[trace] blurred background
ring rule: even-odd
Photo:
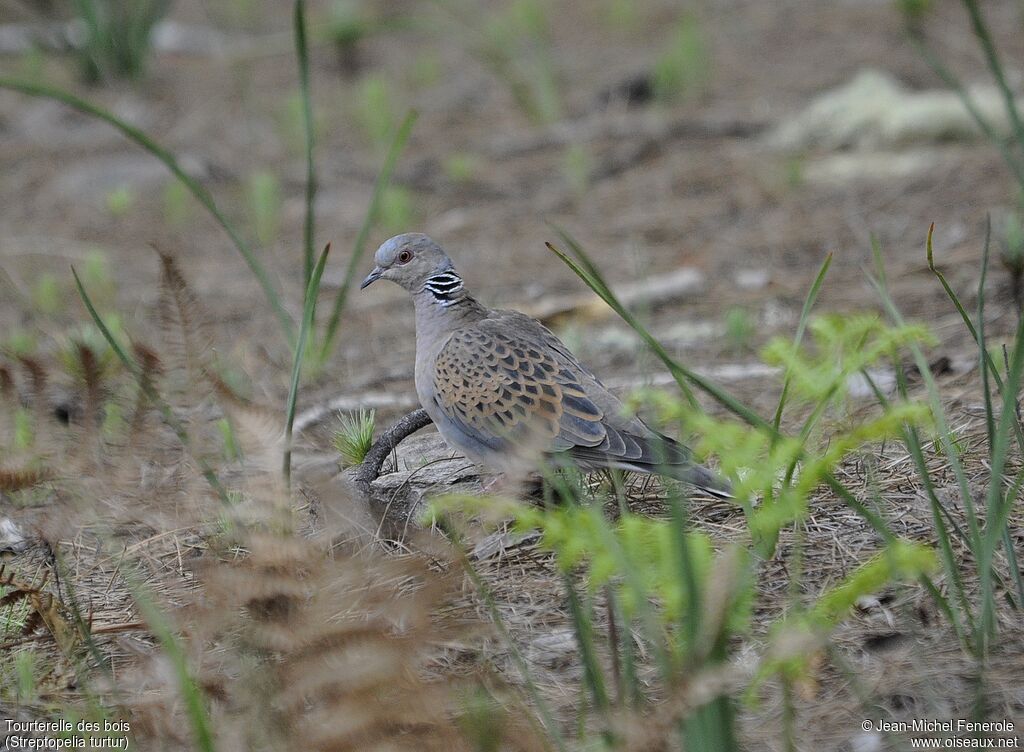
[[[737,359],[794,322],[801,301],[826,252],[836,255],[823,300],[832,308],[874,306],[861,272],[875,243],[884,251],[904,311],[926,313],[943,298],[924,271],[924,240],[933,221],[937,256],[957,283],[976,276],[987,212],[994,212],[996,240],[1020,244],[1020,190],[995,145],[984,138],[928,60],[935,57],[974,93],[997,130],[1008,132],[1005,112],[962,3],[938,0],[846,0],[842,2],[578,2],[429,0],[310,2],[307,8],[316,175],[315,244],[334,244],[322,294],[329,300],[344,278],[386,154],[407,112],[420,114],[376,208],[366,244],[369,253],[392,233],[425,230],[450,251],[480,299],[546,313],[561,307],[550,300],[582,291],[575,279],[544,247],[551,221],[572,231],[614,281],[643,280],[675,272],[676,287],[658,302],[661,333],[697,363]],[[293,43],[291,4],[258,0],[6,1],[0,9],[0,68],[5,76],[69,89],[150,135],[204,186],[261,262],[293,318],[302,306],[305,177],[303,105]],[[132,317],[153,304],[158,265],[150,243],[176,255],[227,340],[276,360],[288,356],[255,280],[223,230],[161,163],[106,124],[57,102],[0,89],[0,309],[6,327],[45,323],[41,316],[77,315],[69,264],[108,266],[121,311]],[[408,374],[412,315],[399,290],[385,287],[351,297],[333,355],[330,386],[372,379],[367,364]],[[985,3],[985,13],[1014,85],[1024,42],[1024,5],[1009,0]],[[581,343],[588,358],[635,361],[611,324]]]
[[[188,355],[189,337],[211,348],[215,385],[203,384],[187,413],[232,477],[245,459],[212,393],[266,409],[277,433],[291,380],[294,334],[316,253],[330,243],[298,399],[297,466],[311,458],[336,471],[333,412],[374,408],[379,427],[414,408],[412,307],[395,285],[356,290],[379,243],[397,233],[423,230],[444,246],[481,302],[529,311],[550,326],[616,391],[671,381],[635,336],[544,245],[571,232],[671,356],[724,386],[766,417],[774,412],[780,387],[758,353],[773,337],[793,338],[808,291],[829,254],[833,260],[817,306],[827,312],[880,311],[881,305],[865,274],[881,256],[892,295],[906,316],[927,323],[937,339],[929,356],[975,472],[986,464],[978,348],[932,272],[925,251],[931,225],[934,263],[974,311],[987,225],[992,223],[985,323],[994,342],[1013,332],[1019,320],[1024,262],[1024,128],[1012,105],[1024,74],[1024,2],[1017,0],[782,0],[773,3],[738,0],[311,0],[304,4],[309,86],[296,53],[294,3],[277,0],[0,0],[0,352],[5,396],[12,396],[11,457],[52,460],[41,408],[24,395],[46,393],[46,410],[69,429],[67,456],[94,446],[76,440],[102,426],[99,446],[124,448],[132,399],[140,416],[146,404],[124,373],[101,415],[97,373],[116,360],[83,308],[70,270],[73,266],[116,339],[166,343],[164,361]],[[1003,631],[975,664],[919,588],[893,618],[889,599],[862,605],[835,640],[848,659],[818,684],[811,678],[744,717],[746,739],[758,740],[770,724],[774,748],[796,749],[778,730],[794,718],[779,708],[797,698],[809,735],[830,749],[885,750],[880,738],[854,745],[866,707],[901,717],[964,717],[982,704],[973,672],[988,661],[993,718],[1021,713],[1019,604],[1000,612]],[[221,530],[204,509],[202,535],[181,509],[203,496],[170,472],[151,489],[125,474],[122,498],[108,504],[102,462],[90,455],[72,481],[94,484],[71,495],[120,529],[174,598],[195,586],[180,549],[200,555]],[[556,566],[531,554],[515,565],[488,564],[487,576],[528,655],[539,655],[544,691],[559,713],[582,700],[564,687],[581,673]],[[869,525],[827,492],[814,499],[814,519],[785,533],[809,550],[804,581],[780,557],[760,563],[759,638],[799,598],[840,582],[881,545]],[[55,549],[94,559],[83,587],[110,629],[145,631],[111,555],[99,558],[64,518],[66,497],[30,488],[17,497],[17,525],[51,524]],[[924,493],[912,482],[905,452],[884,467],[885,514],[900,537],[935,540]],[[718,542],[747,533],[736,506],[702,507],[699,526]],[[843,468],[844,478],[874,503],[875,479],[859,456]],[[1014,517],[1001,540],[1020,549],[1019,499],[1011,498]],[[167,295],[197,319],[167,326]],[[190,383],[169,374],[166,389],[177,410]],[[110,640],[120,665],[134,663],[136,646]],[[861,686],[849,683],[843,665],[855,667]],[[1024,587],[1012,563],[1004,580]],[[648,486],[633,486],[642,512]]]

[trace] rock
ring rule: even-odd
[[[743,290],[759,290],[767,287],[770,281],[770,271],[766,268],[749,268],[737,270],[734,275],[734,280],[737,287]]]
[[[370,484],[370,505],[379,519],[384,537],[400,539],[410,530],[419,526],[418,520],[430,499],[439,495],[464,493],[477,494],[481,493],[479,468],[463,457],[455,455],[436,431],[411,436],[400,444],[397,450],[397,470],[383,474]]]
[[[914,91],[905,87],[887,72],[869,69],[858,73],[849,83],[820,95],[801,112],[777,126],[764,137],[765,145],[787,151],[801,151],[813,148],[835,149],[852,148],[863,150],[886,148],[909,144],[931,144],[954,139],[972,139],[980,135],[977,126],[955,92],[947,90]],[[1009,133],[1010,126],[1001,95],[993,85],[978,85],[969,88],[969,94],[984,118],[1000,133]]]
[[[921,148],[903,152],[849,153],[835,154],[812,161],[803,168],[803,177],[810,183],[821,185],[843,185],[851,182],[864,180],[887,181],[910,178],[933,169],[950,160],[950,156],[935,148]]]
[[[408,471],[423,467],[424,465],[442,460],[450,460],[458,455],[448,445],[434,427],[428,427],[403,440],[396,449],[395,456],[397,460],[395,471]],[[460,457],[457,461],[464,465],[468,462]]]
[[[29,542],[10,518],[0,518],[0,552],[20,553],[29,547]]]

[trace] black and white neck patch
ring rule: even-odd
[[[457,296],[464,288],[463,280],[455,271],[446,271],[431,276],[424,282],[423,290],[431,293],[437,302],[446,305],[454,302]]]

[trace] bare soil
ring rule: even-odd
[[[447,248],[477,297],[490,305],[524,308],[581,291],[581,284],[543,245],[560,225],[577,237],[613,282],[629,282],[692,266],[703,278],[693,292],[647,313],[653,332],[666,335],[674,354],[698,371],[719,374],[726,387],[765,414],[773,409],[778,386],[751,368],[769,338],[792,335],[805,294],[827,253],[835,255],[818,307],[843,312],[881,309],[864,273],[872,267],[872,240],[881,247],[896,300],[906,315],[929,324],[940,341],[929,357],[950,359],[951,370],[940,377],[956,424],[969,446],[979,447],[984,433],[982,399],[968,334],[925,262],[925,237],[935,222],[935,259],[970,308],[975,302],[987,212],[1014,204],[1015,187],[993,146],[981,140],[939,143],[933,167],[915,174],[823,183],[801,177],[827,153],[777,154],[764,146],[763,135],[826,90],[842,85],[865,67],[881,67],[915,90],[942,86],[909,44],[893,2],[705,2],[698,13],[710,52],[710,74],[700,91],[673,103],[603,104],[602,93],[650,70],[678,12],[674,2],[644,2],[634,28],[611,28],[594,2],[556,2],[551,7],[553,49],[567,116],[557,124],[535,124],[518,108],[507,87],[473,56],[474,31],[433,3],[371,3],[385,29],[359,42],[359,72],[342,72],[330,44],[318,44],[312,59],[318,142],[317,243],[333,243],[322,306],[326,310],[347,266],[383,154],[359,126],[357,89],[366,75],[384,74],[392,81],[396,116],[412,106],[421,114],[394,178],[414,199],[411,226],[373,229],[371,247],[398,231],[424,230]],[[175,256],[203,311],[220,360],[244,374],[253,402],[280,409],[289,387],[289,350],[257,285],[220,228],[193,202],[183,222],[168,221],[166,170],[114,130],[53,102],[0,90],[0,333],[35,329],[57,339],[72,320],[85,320],[68,272],[97,247],[107,255],[128,329],[142,340],[158,336],[160,267],[151,244]],[[47,56],[43,74],[124,116],[182,157],[237,223],[253,226],[243,186],[258,169],[277,176],[283,197],[277,239],[258,251],[297,318],[300,300],[304,165],[287,112],[297,89],[287,3],[262,3],[257,19],[241,29],[205,3],[181,0],[172,17],[181,23],[221,27],[230,40],[262,39],[215,55],[159,54],[144,82],[87,89],[76,81],[69,61]],[[973,669],[926,593],[910,587],[881,595],[840,627],[819,673],[798,698],[799,749],[854,750],[863,718],[969,717],[974,700]],[[414,400],[412,309],[401,290],[381,285],[351,297],[333,359],[300,393],[300,411],[342,395],[394,399],[376,415],[380,427],[405,414]],[[536,659],[543,692],[565,719],[580,700],[578,659],[570,639],[558,572],[534,545],[524,545],[480,565],[517,642]],[[60,497],[25,510],[0,495],[0,513],[27,529],[65,530],[47,543],[63,557],[96,624],[111,627],[97,642],[122,667],[151,641],[123,583],[113,586],[118,564],[92,549],[89,530],[55,527]],[[877,538],[840,500],[822,492],[804,524],[784,537],[777,556],[759,568],[760,626],[784,613],[790,596],[781,586],[797,536],[802,540],[805,594],[819,593],[880,547]],[[166,501],[147,530],[142,511],[115,514],[126,551],[142,558],[155,581],[177,580],[186,592],[193,582],[184,561],[206,550],[208,530],[190,528],[187,496],[192,485]],[[845,480],[867,498],[880,488],[881,511],[901,536],[931,542],[934,532],[908,458],[894,450],[846,470]],[[612,316],[569,315],[552,322],[586,362],[608,381],[640,383],[659,369]],[[1007,615],[983,691],[990,717],[1024,722],[1024,624]],[[938,3],[926,29],[948,64],[970,83],[984,79],[986,68],[958,3]],[[781,691],[769,685],[760,704],[744,710],[743,729],[749,748],[783,749]],[[1012,333],[1017,317],[1006,272],[992,265],[986,322],[994,342]],[[1024,60],[1021,5],[1009,1],[984,5],[1008,61]],[[708,502],[695,510],[695,523],[720,542],[744,537],[743,514],[728,504]],[[42,317],[32,306],[32,289],[41,272],[55,273],[69,302],[65,320]],[[9,561],[22,579],[38,581],[53,561],[45,545]],[[565,165],[571,143],[582,143],[590,161],[590,185],[579,191]],[[329,421],[299,436],[301,457],[329,457]],[[499,642],[467,652],[487,653],[507,681],[519,683]],[[737,308],[754,324],[750,337],[729,338],[726,319]],[[456,155],[473,157],[472,175],[456,180],[444,165]],[[1013,540],[1024,557],[1020,501],[1013,511]],[[0,58],[0,73],[22,74],[25,60]],[[61,696],[73,694],[69,672],[48,685]],[[131,198],[126,211],[112,209],[110,195],[123,189]],[[89,503],[103,508],[101,484],[92,483]],[[636,509],[663,514],[657,498]],[[324,13],[327,4],[311,3],[311,18]]]

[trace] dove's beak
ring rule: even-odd
[[[362,282],[359,289],[364,289],[374,282],[381,278],[384,271],[378,265],[371,272]]]

